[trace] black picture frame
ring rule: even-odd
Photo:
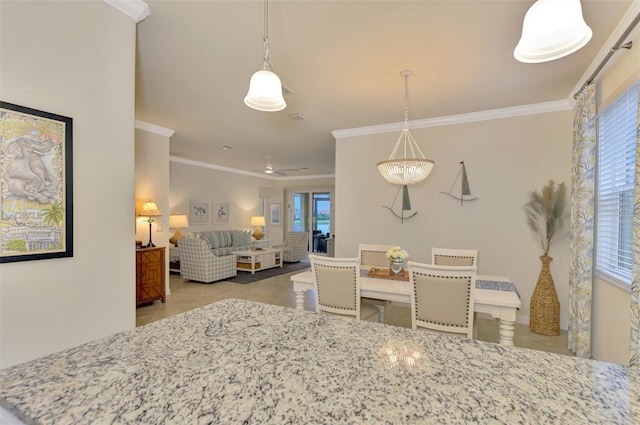
[[[73,256],[73,118],[67,117],[6,102],[0,101],[0,263],[7,263],[69,257]]]

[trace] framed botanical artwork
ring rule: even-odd
[[[213,224],[228,224],[230,219],[229,202],[213,202]]]
[[[73,257],[73,236],[72,123],[72,118],[0,101],[0,263],[68,257]]]
[[[270,204],[270,224],[273,225],[281,225],[281,204],[277,203],[273,204]]]
[[[189,223],[190,225],[207,224],[211,224],[211,203],[208,201],[203,201],[199,202],[191,201],[190,206]]]

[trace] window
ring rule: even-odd
[[[600,275],[631,285],[633,212],[638,110],[638,82],[636,82],[608,107],[598,115],[597,203],[596,224],[596,270]]]

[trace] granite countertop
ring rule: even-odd
[[[232,298],[0,371],[0,405],[28,424],[312,424],[499,423],[512,424],[640,424],[640,376],[623,366],[507,346],[450,337],[375,323],[361,322]]]

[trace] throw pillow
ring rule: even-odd
[[[251,245],[251,235],[248,231],[240,230],[234,230],[230,232],[232,232],[233,246],[236,247],[247,247]]]

